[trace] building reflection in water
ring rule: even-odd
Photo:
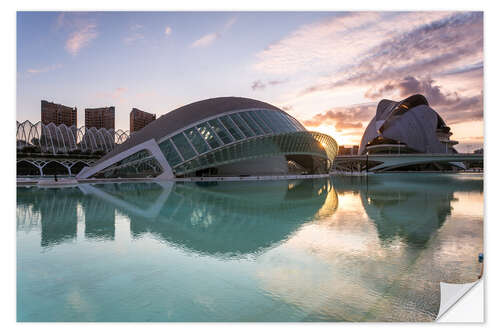
[[[389,175],[379,175],[365,178],[355,177],[339,177],[334,180],[335,187],[338,192],[353,191],[359,193],[363,207],[367,215],[375,224],[381,242],[389,242],[400,237],[406,243],[417,246],[424,245],[430,238],[443,224],[452,211],[451,203],[457,200],[454,193],[459,192],[482,192],[482,178],[472,178],[458,179],[437,174],[420,175],[416,174],[409,174],[396,177]]]
[[[75,239],[77,234],[77,206],[82,193],[77,188],[63,189],[48,188],[44,189],[19,187],[17,190],[17,200],[18,210],[23,209],[29,213],[22,214],[25,218],[17,221],[18,225],[18,229],[23,229],[25,224],[35,220],[32,215],[37,215],[41,228],[41,246],[46,247],[59,244],[65,241],[70,241]]]
[[[85,237],[89,239],[102,240],[114,240],[115,234],[115,208],[104,201],[98,200],[90,196],[83,196],[80,202],[84,212],[85,220]]]
[[[139,237],[148,232],[171,244],[193,251],[211,255],[231,256],[258,252],[285,240],[304,223],[315,219],[318,215],[333,214],[337,204],[337,199],[329,178],[324,179],[271,182],[211,183],[133,183],[85,184],[72,188],[56,189],[18,188],[18,212],[31,215],[18,220],[19,230],[33,222],[33,214],[40,214],[42,246],[46,247],[75,239],[77,234],[77,205],[84,211],[85,237],[91,239],[113,240],[115,232],[115,208],[130,218],[130,231],[133,237]]]
[[[130,230],[133,237],[140,237],[146,233],[150,233],[169,243],[187,250],[209,255],[229,257],[260,252],[285,240],[305,222],[313,220],[318,212],[324,207],[328,196],[333,190],[329,178],[324,179],[271,182],[176,183],[143,183],[84,185],[80,188],[95,198],[113,205],[130,218]]]
[[[85,237],[91,239],[113,240],[115,235],[115,208],[130,218],[130,232],[134,238],[150,232],[165,241],[190,250],[210,254],[235,255],[260,251],[286,239],[305,222],[323,219],[336,213],[339,201],[337,194],[354,193],[359,196],[364,210],[375,226],[380,240],[387,243],[398,237],[410,245],[424,245],[451,213],[451,204],[457,191],[482,191],[482,182],[475,179],[445,182],[444,178],[428,176],[424,185],[419,177],[406,176],[404,182],[387,177],[338,177],[334,179],[297,180],[274,182],[165,183],[128,183],[82,184],[77,187],[60,189],[18,188],[18,214],[24,214],[22,219],[18,217],[18,228],[25,228],[36,220],[32,214],[37,214],[41,225],[41,246],[48,246],[75,239],[77,232],[77,206],[81,205],[85,218]]]
[[[349,177],[335,177],[333,181],[339,204],[335,214],[319,218],[315,222],[306,224],[290,239],[278,248],[261,256],[258,274],[263,289],[270,294],[309,313],[304,320],[391,321],[432,321],[439,311],[439,282],[464,283],[475,281],[479,272],[476,255],[482,251],[482,210],[470,211],[466,216],[453,210],[464,211],[461,206],[471,204],[463,198],[478,200],[482,204],[482,177],[418,175],[375,175],[367,178]]]
[[[482,211],[469,211],[482,205],[482,177],[417,175],[377,175],[366,178],[348,177],[271,182],[163,183],[122,183],[82,184],[75,188],[57,189],[18,188],[18,231],[40,228],[42,248],[76,240],[77,229],[84,216],[86,241],[115,240],[115,216],[128,216],[131,238],[144,240],[141,255],[159,255],[148,251],[148,237],[163,241],[155,249],[173,247],[183,250],[170,252],[190,259],[186,272],[192,272],[193,262],[200,262],[192,253],[208,256],[203,262],[217,270],[223,267],[231,272],[238,272],[237,264],[245,263],[244,273],[234,275],[237,279],[247,278],[257,285],[251,297],[255,300],[262,295],[292,305],[293,309],[300,309],[301,320],[347,320],[362,321],[377,320],[420,321],[433,320],[439,308],[439,282],[459,283],[470,282],[478,277],[477,255],[482,249]],[[185,288],[202,294],[212,294],[193,282]],[[140,267],[138,257],[130,250],[130,267]],[[241,282],[228,279],[224,291]],[[249,283],[243,290],[253,290],[254,285]],[[160,277],[168,282],[169,271]],[[155,273],[160,264],[151,265]],[[94,247],[94,253],[100,253],[100,247]],[[231,290],[232,295],[239,295],[238,291]],[[252,260],[223,260],[247,258]]]
[[[80,207],[84,213],[85,229],[85,237],[92,239],[114,240],[115,226],[115,208],[104,202],[91,197],[82,195],[82,191],[78,187],[68,188],[44,188],[46,189],[21,187],[17,189],[18,220],[17,218],[18,230],[29,228],[34,222],[40,226],[41,230],[41,247],[48,247],[75,240],[77,236],[78,220],[78,207]]]

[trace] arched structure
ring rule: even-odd
[[[171,111],[132,135],[129,140],[106,155],[94,165],[79,172],[78,178],[151,177],[167,178],[216,175],[221,176],[273,175],[300,172],[310,174],[327,173],[337,153],[338,147],[336,141],[328,135],[308,131],[294,118],[282,110],[272,105],[252,99],[237,97],[221,97],[196,102]]]
[[[16,121],[17,129],[17,150],[22,151],[39,152],[53,155],[77,152],[83,153],[108,152],[112,151],[116,145],[121,144],[127,140],[130,132],[121,130],[109,130],[102,128],[101,129],[71,126],[69,127],[63,124],[57,126],[53,123],[45,124],[38,122],[34,124],[27,120],[21,123]]]
[[[365,154],[406,153],[457,153],[453,146],[457,144],[457,141],[450,140],[451,133],[450,129],[436,111],[431,108],[427,100],[424,96],[418,94],[409,97],[399,102],[383,99],[378,104],[375,117],[371,120],[366,129],[361,141],[358,153],[361,155]]]
[[[74,176],[85,167],[91,166],[96,160],[88,159],[54,158],[38,156],[40,157],[23,157],[17,159],[17,176],[39,176],[54,175],[52,174]]]

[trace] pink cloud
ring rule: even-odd
[[[43,73],[55,70],[60,68],[63,66],[60,64],[55,64],[53,65],[47,66],[39,68],[31,68],[26,71],[31,74],[36,74]]]
[[[96,23],[88,23],[82,26],[72,33],[66,42],[65,48],[70,54],[75,55],[84,47],[86,46],[94,39],[98,36],[97,27]]]
[[[190,46],[193,48],[203,47],[208,46],[214,42],[224,34],[235,24],[237,19],[234,17],[232,17],[225,23],[223,27],[220,31],[216,32],[209,33],[194,41]]]

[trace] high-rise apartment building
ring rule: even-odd
[[[41,120],[43,124],[53,123],[58,126],[59,125],[64,124],[67,126],[77,125],[77,109],[75,106],[74,108],[55,103],[42,100],[41,103]]]
[[[156,115],[140,110],[134,107],[130,113],[130,133],[132,133],[138,131],[153,121],[156,120]]]
[[[115,128],[115,109],[114,105],[109,107],[93,108],[85,108],[85,124],[86,128],[90,128],[94,127],[98,129],[103,128],[110,130]]]

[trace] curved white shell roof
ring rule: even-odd
[[[446,148],[439,140],[436,134],[436,128],[446,126],[441,117],[429,106],[427,101],[423,95],[413,95],[399,102],[387,100],[385,99],[379,102],[375,116],[368,125],[363,135],[360,145],[359,154],[364,154],[368,143],[380,136],[405,143],[409,147],[417,151],[424,153],[446,153]]]

